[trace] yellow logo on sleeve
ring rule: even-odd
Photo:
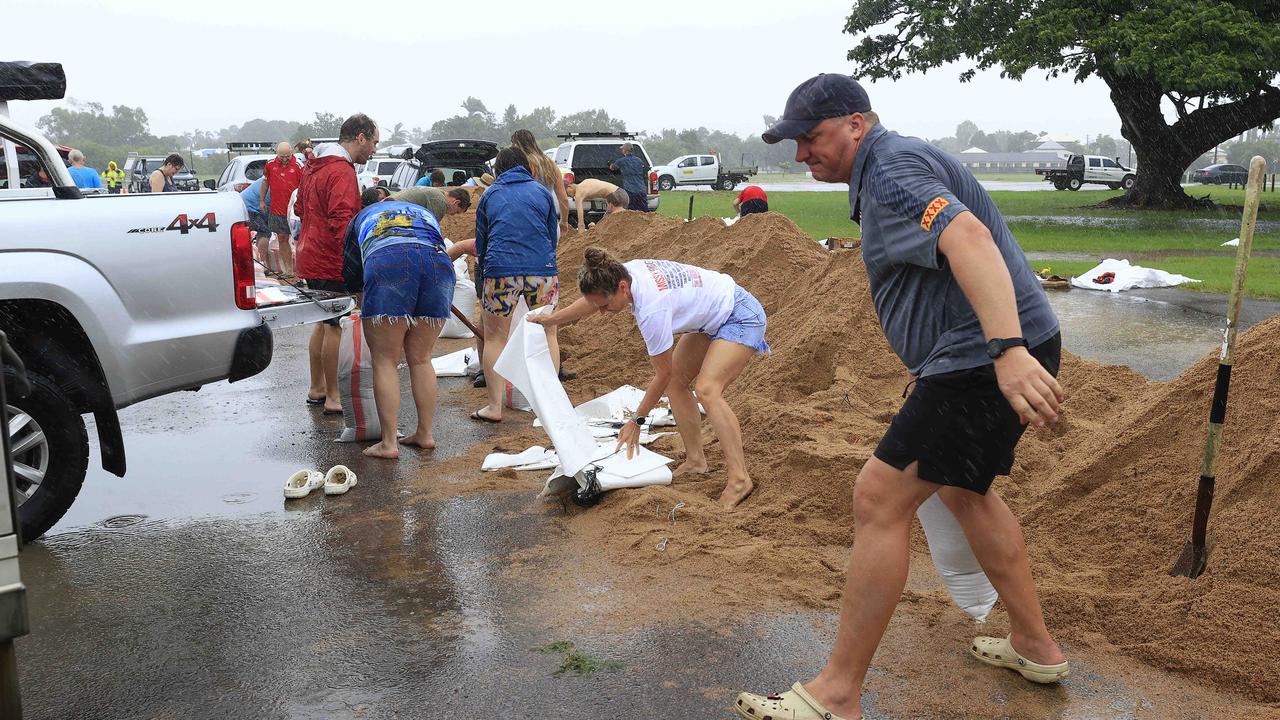
[[[922,217],[920,224],[921,228],[926,232],[930,231],[932,223],[936,217],[943,209],[949,205],[949,201],[940,196],[934,198],[926,208]]]

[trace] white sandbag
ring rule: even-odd
[[[511,332],[503,351],[495,363],[495,370],[528,400],[531,408],[542,421],[551,440],[565,467],[575,473],[590,462],[597,444],[585,425],[577,416],[559,380],[551,360],[544,327],[524,321],[529,311],[524,299],[520,298],[510,323]],[[544,312],[551,312],[549,305]]]
[[[1119,292],[1130,289],[1170,287],[1190,282],[1201,282],[1192,278],[1155,269],[1132,265],[1126,260],[1109,259],[1077,277],[1071,278],[1070,284],[1076,288]],[[1108,283],[1096,283],[1092,281],[1107,272],[1114,272],[1114,279]]]
[[[477,317],[477,299],[475,293],[475,286],[472,281],[464,276],[458,276],[455,282],[453,296],[453,306],[470,319]],[[459,318],[451,314],[442,329],[440,337],[447,338],[471,338],[475,335]]]
[[[432,363],[437,377],[463,377],[473,375],[478,372],[479,364],[479,353],[473,348],[467,348],[449,354],[433,358]]]
[[[526,465],[542,463],[549,459],[548,454],[554,457],[555,453],[541,446],[533,446],[522,452],[514,454],[502,453],[492,453],[486,456],[482,464],[482,471],[494,471],[506,468],[513,468]]]
[[[670,459],[643,448],[628,461],[625,452],[616,452],[616,442],[597,443],[585,421],[573,408],[552,364],[543,327],[524,321],[529,310],[522,297],[511,319],[512,333],[494,368],[526,396],[552,441],[561,462],[541,494],[551,493],[556,478],[564,478],[568,486],[586,487],[583,469],[593,466],[598,469],[597,479],[602,490],[671,483]]]
[[[381,431],[374,398],[371,353],[363,334],[359,313],[354,313],[340,320],[341,332],[338,365],[338,378],[343,414],[344,427],[336,442],[356,442],[381,439]]]
[[[963,531],[954,516],[935,493],[917,509],[917,515],[925,532],[934,566],[955,603],[979,623],[983,623],[999,597],[975,556]]]
[[[605,491],[624,488],[634,488],[652,485],[671,485],[672,473],[669,467],[671,460],[640,446],[628,460],[625,450],[616,450],[616,443],[604,443],[598,445],[595,459],[585,468],[572,476],[568,475],[563,467],[556,468],[546,482],[539,496],[544,497],[564,494],[585,486],[584,472],[593,471],[600,490]]]
[[[624,422],[639,405],[643,399],[645,391],[630,385],[624,385],[611,392],[578,405],[574,410],[592,425],[606,425]],[[656,407],[648,415],[648,427],[676,426],[674,415],[668,407]],[[658,402],[668,404],[668,398],[662,397]],[[699,403],[698,408],[700,412],[706,412]]]

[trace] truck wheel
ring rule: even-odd
[[[1122,180],[1120,187],[1125,190],[1130,190],[1134,186],[1135,182],[1135,175],[1126,175]]]
[[[1067,181],[1067,188],[1072,191],[1079,191],[1083,183],[1081,179],[1073,177]]]
[[[736,184],[734,180],[730,178],[721,178],[718,182],[716,187],[723,191],[731,191],[735,188]]]
[[[674,189],[675,185],[674,179],[670,176],[664,175],[659,180],[659,189],[663,191],[669,191]]]
[[[1060,180],[1054,180],[1053,183],[1055,190],[1062,191],[1066,190],[1067,188],[1066,184]]]
[[[53,381],[29,372],[32,391],[26,398],[10,400],[6,407],[9,437],[13,456],[16,486],[17,513],[25,542],[35,540],[62,518],[77,497],[86,475],[89,452],[84,422],[74,404]]]

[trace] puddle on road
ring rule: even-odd
[[[1158,300],[1122,293],[1111,293],[1074,289],[1069,291],[1052,291],[1047,294],[1062,327],[1064,347],[1086,359],[1106,364],[1125,364],[1153,380],[1167,380],[1175,377],[1206,354],[1216,352],[1221,343],[1223,319],[1205,312]]]

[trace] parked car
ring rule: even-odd
[[[348,297],[317,292],[270,305],[258,305],[250,234],[241,198],[222,193],[168,193],[129,198],[119,195],[85,195],[75,186],[56,148],[34,129],[12,122],[0,111],[0,150],[11,159],[21,146],[53,181],[51,187],[0,187],[0,307],[0,329],[26,364],[33,391],[19,399],[10,373],[4,375],[10,421],[7,428],[15,461],[18,513],[24,537],[35,540],[63,516],[80,492],[90,457],[84,415],[93,413],[102,468],[121,477],[126,469],[124,440],[116,410],[150,398],[223,380],[238,381],[262,371],[272,359],[273,329],[339,316],[355,303]],[[25,87],[15,97],[61,98],[61,90]],[[0,63],[0,73],[12,80],[22,65]],[[0,108],[7,101],[11,86],[0,87]]]
[[[135,153],[129,153],[122,168],[125,174],[128,193],[150,193],[150,175],[164,164],[165,156],[140,156]],[[173,181],[180,191],[195,191],[200,190],[201,186],[194,173],[189,166],[185,166],[173,176]]]
[[[204,184],[207,188],[222,191],[232,191],[239,192],[244,190],[251,184],[263,176],[265,164],[276,156],[272,154],[248,154],[232,158],[217,180],[206,180]]]
[[[357,175],[358,184],[361,191],[376,186],[383,180],[389,185],[392,177],[398,168],[406,161],[402,158],[396,157],[373,157],[359,169]]]
[[[399,190],[414,186],[421,178],[429,176],[433,170],[443,170],[447,185],[461,185],[452,178],[460,171],[465,178],[478,177],[492,170],[490,164],[499,151],[495,142],[480,140],[439,140],[423,144],[411,153],[407,151],[399,167],[391,177],[387,187],[393,190]]]
[[[1214,164],[1195,171],[1192,175],[1192,181],[1203,184],[1227,184],[1231,183],[1244,184],[1248,178],[1248,169],[1242,166],[1233,164]]]
[[[1040,175],[1058,190],[1078,191],[1084,183],[1104,184],[1113,189],[1131,189],[1135,180],[1135,171],[1120,164],[1118,157],[1114,159],[1099,156],[1079,155],[1071,155],[1068,159],[1066,169],[1051,168],[1036,169],[1035,174]]]
[[[652,171],[658,176],[658,186],[660,190],[667,191],[679,186],[707,185],[719,190],[732,191],[738,183],[747,181],[759,171],[757,166],[726,166],[721,163],[719,157],[713,154],[679,156],[663,166],[654,167]]]
[[[217,180],[208,179],[203,182],[204,187],[212,190],[241,192],[264,175],[264,167],[267,162],[276,157],[275,152],[276,143],[266,142],[245,142],[240,141],[226,143],[229,161]],[[305,156],[295,152],[294,157],[301,164],[305,163]]]
[[[643,146],[634,136],[625,132],[579,132],[557,136],[565,141],[558,146],[553,159],[571,183],[593,178],[603,180],[622,187],[622,174],[609,169],[610,164],[622,156],[621,146],[629,142],[633,148],[632,153],[652,169],[652,163]],[[656,211],[661,203],[658,188],[658,175],[651,170],[648,179],[648,206],[650,211]],[[605,202],[598,200],[590,202],[584,213],[587,223],[597,222],[606,212]],[[576,205],[574,199],[570,197],[570,224],[576,225]]]

